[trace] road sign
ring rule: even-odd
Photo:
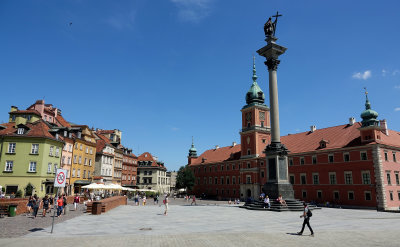
[[[54,187],[65,187],[66,179],[67,170],[63,169],[57,169],[56,174],[54,181]]]

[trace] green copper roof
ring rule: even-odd
[[[365,92],[366,96],[365,110],[361,113],[362,123],[362,125],[363,127],[372,126],[378,125],[379,121],[376,118],[378,117],[378,113],[375,111],[371,109],[371,105],[368,98],[368,92]]]
[[[197,150],[194,145],[193,136],[192,139],[192,144],[190,149],[189,150],[189,157],[197,157]]]
[[[249,90],[246,95],[246,102],[248,105],[254,103],[256,103],[263,104],[265,100],[265,96],[263,92],[257,83],[257,78],[255,64],[255,57],[253,57],[253,74],[252,78],[253,82]]]

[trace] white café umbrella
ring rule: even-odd
[[[106,186],[103,184],[91,183],[91,184],[84,186],[82,186],[82,188],[87,189],[105,189]]]

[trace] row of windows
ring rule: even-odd
[[[74,164],[82,164],[82,156],[79,156],[79,157],[76,155],[74,155]],[[92,159],[90,159],[84,158],[84,165],[88,165],[89,163],[89,166],[92,166]]]
[[[362,178],[362,184],[368,185],[371,184],[371,180],[370,173],[369,171],[363,171],[361,172]],[[352,172],[350,171],[345,171],[344,174],[344,178],[345,184],[353,184],[353,179]],[[333,185],[337,184],[337,181],[336,172],[330,172],[328,173],[329,179],[329,184]],[[319,173],[312,173],[312,184],[320,184],[319,177]],[[305,173],[301,173],[300,176],[300,184],[307,184],[307,174]],[[295,175],[291,174],[289,176],[291,185],[296,183],[295,179]]]
[[[385,150],[384,153],[384,157],[385,161],[389,161],[389,156],[388,151]],[[397,152],[392,152],[392,158],[393,162],[397,162],[396,153]]]
[[[222,190],[216,189],[215,191],[216,195],[227,196],[239,196],[236,193],[236,189],[234,189],[232,190],[232,194],[230,194],[230,190],[228,188],[227,190],[221,189]],[[212,192],[212,191],[207,189],[206,192],[206,194],[211,194]]]
[[[111,176],[112,174],[112,173],[111,169],[102,169],[101,175],[104,176]]]
[[[127,182],[131,181],[135,181],[136,177],[134,176],[127,175],[129,176],[123,175],[122,178],[122,180],[129,181]]]
[[[364,200],[369,201],[371,201],[372,200],[371,191],[364,191]],[[347,191],[347,199],[350,200],[355,200],[355,195],[354,191]],[[334,200],[341,200],[339,191],[333,191],[332,198]],[[318,190],[317,193],[317,198],[320,199],[328,200],[328,198],[323,198],[323,192],[320,190]],[[306,190],[302,190],[302,196],[303,198],[307,198],[307,192]],[[400,199],[400,193],[399,195],[399,201]]]
[[[80,169],[74,170],[76,169],[74,167],[72,170],[72,177],[75,177],[80,178],[81,172],[81,170]],[[83,176],[84,180],[85,178],[89,178],[89,179],[91,178],[91,174],[90,171],[87,171],[87,177],[86,176],[86,170],[83,170]],[[75,171],[76,171],[76,175],[75,172]]]
[[[202,170],[205,172],[209,171],[210,172],[214,171],[217,172],[218,170],[221,171],[227,170],[225,171],[240,169],[240,165],[239,163],[237,167],[235,163],[231,164],[227,164],[215,165],[207,167],[198,167],[196,172],[196,169],[197,168],[193,168],[193,172],[195,173],[198,172],[199,174]],[[251,168],[251,163],[249,162],[247,162],[247,168]],[[265,162],[261,162],[260,165],[263,166]],[[244,163],[242,168],[246,168],[246,163],[245,165]]]
[[[215,176],[213,180],[213,177],[205,177],[203,178],[203,182],[202,184],[205,185],[209,184],[210,185],[214,184],[215,185],[222,184],[220,185],[226,184],[228,185],[232,183],[232,184],[236,184],[236,181],[240,184],[240,178],[238,175],[237,179],[237,181],[235,176],[234,176],[231,177],[219,177],[221,178],[216,177]],[[201,183],[201,181],[199,177],[196,182],[197,185],[200,185]]]
[[[87,155],[88,153],[93,154],[93,150],[90,146],[90,148],[88,147],[87,146],[85,151]],[[82,152],[83,148],[83,144],[80,144],[79,146],[79,150],[81,150]],[[77,151],[78,147],[78,143],[75,143],[75,148]]]
[[[136,167],[125,165],[123,165],[123,170],[134,171],[138,170],[137,169]]]
[[[391,176],[391,172],[389,171],[386,172],[387,183],[388,185],[392,185]],[[395,177],[396,185],[400,185],[399,171],[395,171],[394,173]]]
[[[5,163],[5,167],[4,171],[7,172],[13,172],[14,165],[14,161],[6,161]],[[36,170],[37,162],[35,161],[31,161],[30,163],[29,161],[28,172],[36,172]]]
[[[11,154],[15,154],[16,152],[16,143],[9,143],[8,146],[7,153]],[[38,154],[39,152],[39,144],[32,144],[31,146],[31,150],[30,154]],[[49,155],[50,156],[54,156],[54,146],[50,146]],[[60,149],[57,147],[56,146],[55,152],[55,156],[58,157],[59,157]]]
[[[368,160],[367,152],[365,151],[361,151],[360,154],[360,160]],[[343,161],[346,162],[350,162],[350,155],[347,151],[346,153],[343,153]],[[328,154],[328,161],[329,163],[333,163],[335,162],[334,155],[335,154]],[[312,157],[311,155],[311,163],[313,164],[318,164],[317,155],[313,155]],[[305,163],[305,157],[301,157],[300,156],[298,165],[304,165]],[[293,166],[294,164],[293,158],[290,158],[289,161],[289,166]]]

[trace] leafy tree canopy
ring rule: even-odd
[[[181,166],[179,170],[178,171],[176,181],[176,188],[179,189],[184,188],[188,190],[192,190],[193,187],[195,182],[195,177],[193,172],[187,165],[185,166]]]

